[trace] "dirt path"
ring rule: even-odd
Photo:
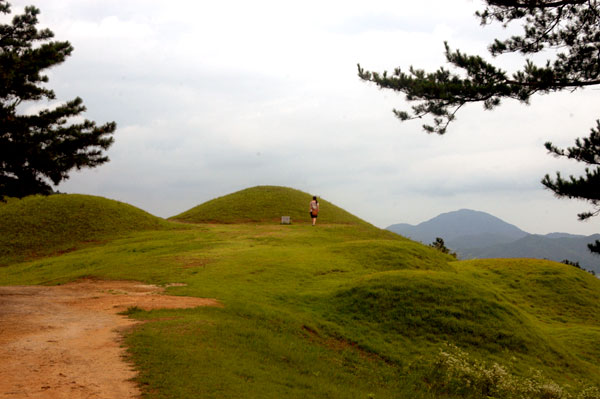
[[[136,372],[123,360],[124,350],[120,344],[120,330],[135,325],[135,321],[116,314],[133,305],[144,309],[167,308],[187,308],[201,306],[220,306],[216,300],[208,299],[160,295],[162,288],[133,282],[84,280],[56,287],[33,286],[0,287],[0,398],[88,399],[126,399],[139,397],[140,392],[131,380]]]

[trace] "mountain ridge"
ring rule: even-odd
[[[417,225],[399,224],[390,225],[386,229],[427,244],[434,241],[438,237],[442,237],[447,244],[463,247],[463,242],[467,242],[471,239],[478,239],[482,242],[474,246],[479,247],[501,242],[510,242],[530,234],[488,213],[467,209],[461,209],[456,211],[444,213]],[[492,234],[494,238],[482,239],[482,234]]]
[[[433,242],[438,237],[442,237],[447,247],[456,252],[461,259],[514,258],[530,258],[547,259],[561,262],[567,260],[578,263],[585,268],[600,274],[600,258],[591,253],[587,248],[587,244],[600,238],[597,234],[588,236],[571,234],[562,232],[555,232],[543,235],[529,233],[488,213],[466,209],[461,209],[456,211],[444,213],[417,225],[402,223],[390,225],[386,229],[426,244]]]

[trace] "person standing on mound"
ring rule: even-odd
[[[309,211],[312,219],[312,225],[315,226],[318,215],[319,209],[319,204],[316,196],[313,196],[313,200],[310,203],[310,207]]]

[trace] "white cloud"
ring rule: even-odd
[[[477,105],[463,109],[445,137],[431,137],[421,131],[420,121],[401,123],[392,116],[391,108],[408,108],[401,96],[359,81],[355,64],[377,71],[414,67],[432,69],[444,63],[443,40],[448,40],[451,46],[472,53],[483,52],[493,36],[508,34],[490,26],[482,30],[473,14],[480,2],[431,0],[405,3],[387,0],[309,2],[295,3],[270,0],[205,2],[143,0],[56,0],[40,5],[42,25],[52,28],[58,40],[70,40],[76,49],[71,58],[50,72],[50,84],[61,101],[81,96],[89,110],[85,116],[100,123],[114,119],[119,125],[114,146],[109,151],[111,162],[96,169],[75,173],[59,190],[92,193],[126,201],[161,216],[170,216],[214,197],[257,184],[282,184],[318,194],[380,226],[401,222],[417,223],[443,212],[465,207],[488,211],[534,233],[560,230],[592,232],[593,224],[577,224],[574,210],[582,204],[557,200],[538,183],[544,173],[562,170],[577,174],[579,166],[547,156],[542,143],[548,139],[559,145],[571,145],[575,137],[586,135],[595,120],[595,91],[535,98],[530,108],[510,101],[491,113]],[[497,61],[509,70],[520,66],[521,59],[501,56]],[[15,10],[30,2],[13,0]]]

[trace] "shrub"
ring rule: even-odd
[[[476,360],[469,357],[468,353],[451,344],[447,344],[445,348],[441,349],[430,376],[430,381],[433,389],[440,393],[453,394],[465,397],[508,399],[600,399],[600,390],[594,386],[585,386],[575,395],[567,392],[565,388],[546,377],[538,370],[532,370],[530,377],[521,377],[511,374],[503,365]]]

